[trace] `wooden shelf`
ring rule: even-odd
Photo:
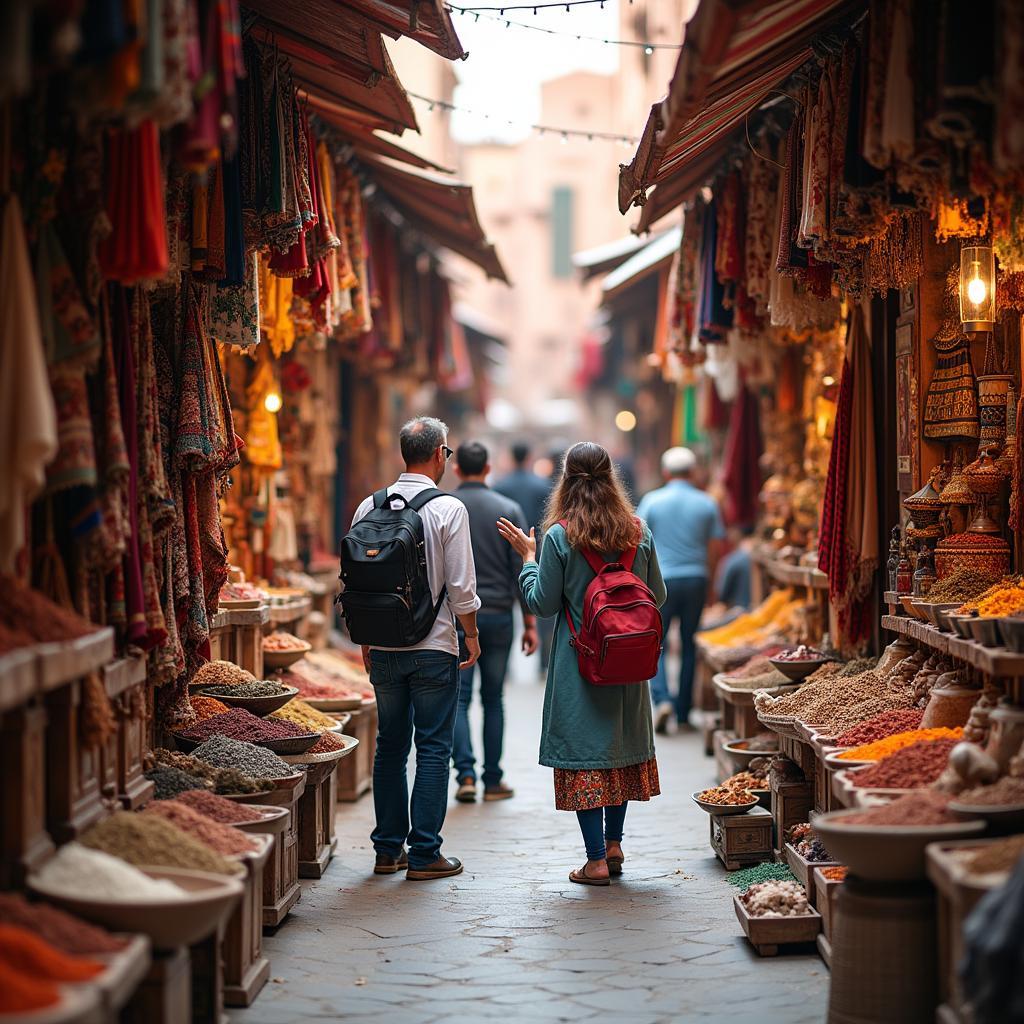
[[[71,682],[99,669],[114,657],[114,630],[108,626],[76,639],[36,645],[35,650],[38,656],[39,679],[41,689],[46,692]]]
[[[248,609],[220,610],[211,620],[211,629],[239,626],[261,626],[271,621],[271,606],[262,604],[259,608]]]
[[[126,690],[145,680],[147,668],[147,659],[143,656],[116,659],[103,667],[104,684],[108,697],[114,699]]]
[[[35,647],[14,649],[0,657],[0,714],[25,703],[38,692],[37,651]]]
[[[270,604],[269,609],[269,621],[275,624],[290,623],[302,618],[312,610],[312,598],[308,596],[299,598],[284,604]]]
[[[967,640],[955,635],[941,631],[927,622],[902,616],[884,615],[881,619],[881,627],[925,645],[938,652],[962,661],[991,676],[1007,678],[1024,678],[1024,654],[1016,654],[1005,648],[986,647],[972,640]]]
[[[794,586],[817,590],[828,590],[828,576],[815,567],[798,565],[793,563],[774,559],[762,553],[756,553],[752,556],[754,562],[760,566],[768,576],[776,582],[789,586]]]

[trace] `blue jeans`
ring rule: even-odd
[[[577,812],[578,819],[584,839],[588,860],[603,860],[606,856],[606,841],[621,842],[623,837],[623,828],[628,802],[624,802],[620,805],[595,808]]]
[[[696,660],[696,651],[694,637],[699,625],[707,594],[707,579],[703,577],[666,579],[667,597],[661,609],[665,642],[657,673],[650,686],[652,702],[656,705],[670,700],[666,668],[669,632],[674,621],[678,620],[682,651],[682,663],[680,672],[678,693],[675,702],[677,719],[681,723],[687,722],[692,703],[692,694]]]
[[[395,651],[373,650],[370,656],[370,679],[376,694],[379,723],[373,773],[373,792],[377,826],[370,836],[376,852],[398,857],[407,841],[410,867],[424,868],[438,859],[442,842],[440,831],[446,815],[448,782],[458,690],[458,662],[456,656],[437,650]],[[408,788],[408,759],[414,735],[416,748],[416,773],[410,804]]]
[[[514,632],[513,614],[508,613],[478,613],[477,620],[481,653],[478,663],[480,674],[480,692],[483,709],[483,783],[486,789],[497,785],[502,779],[501,762],[504,728],[503,689]],[[476,780],[475,759],[470,732],[469,713],[476,665],[461,672],[458,706],[455,728],[453,758],[456,777],[460,780],[467,776]]]

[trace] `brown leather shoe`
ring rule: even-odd
[[[423,868],[409,868],[406,876],[408,880],[425,880],[450,877],[462,873],[463,869],[462,862],[456,858],[448,858],[441,856],[434,863]]]
[[[483,801],[488,802],[510,799],[514,796],[514,789],[502,782],[490,787],[485,787]]]
[[[408,868],[408,861],[407,852],[403,849],[399,856],[397,857],[382,853],[377,853],[374,870],[374,874],[381,875],[395,874]]]

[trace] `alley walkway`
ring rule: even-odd
[[[626,820],[626,870],[621,880],[606,889],[573,885],[565,876],[585,859],[574,815],[553,811],[551,772],[535,765],[542,687],[531,681],[509,686],[506,771],[518,794],[512,801],[470,806],[451,804],[444,832],[444,852],[464,859],[465,874],[445,881],[417,883],[372,875],[371,798],[339,811],[337,857],[323,880],[307,884],[290,921],[265,940],[273,977],[251,1010],[230,1012],[235,1024],[284,1024],[313,1019],[396,1024],[491,1021],[757,1022],[761,1024],[817,1024],[825,1019],[827,971],[815,956],[786,956],[761,961],[744,942],[731,905],[732,890],[708,846],[708,820],[689,800],[690,792],[711,782],[711,761],[703,757],[695,733],[663,739],[657,749],[664,795],[647,805],[632,805]]]

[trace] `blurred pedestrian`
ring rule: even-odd
[[[752,527],[730,528],[728,540],[733,544],[732,550],[720,560],[715,579],[715,598],[728,609],[738,608],[746,610],[751,606],[753,531]]]
[[[518,601],[523,609],[524,629],[520,647],[529,656],[539,647],[535,619],[523,600],[518,582],[523,559],[501,539],[494,526],[503,517],[523,529],[528,528],[520,505],[487,486],[486,479],[490,471],[488,450],[482,443],[472,441],[461,444],[456,453],[456,472],[461,482],[454,494],[468,510],[480,608],[477,615],[481,652],[479,660],[481,702],[483,709],[483,782],[485,802],[511,798],[515,791],[504,782],[501,761],[504,732],[503,690],[514,633],[513,607]],[[470,666],[461,673],[453,752],[454,767],[458,786],[456,799],[461,802],[474,802],[477,795],[477,773],[470,729],[469,714],[476,666]]]
[[[586,590],[596,577],[587,556],[607,562],[623,560],[650,590],[657,605],[664,601],[665,589],[649,529],[636,517],[605,448],[583,441],[570,449],[546,519],[547,534],[539,566],[536,560],[535,530],[527,534],[506,519],[499,520],[499,532],[525,560],[519,582],[528,606],[538,615],[556,616],[555,639],[545,696],[539,763],[554,769],[556,809],[576,811],[587,853],[586,864],[569,875],[578,884],[609,885],[609,875],[621,873],[623,828],[628,800],[648,800],[660,793],[647,681],[599,686],[583,680],[567,619],[581,624]]]
[[[697,466],[696,456],[689,448],[673,447],[664,452],[661,463],[666,485],[647,494],[640,503],[638,513],[649,527],[657,549],[667,590],[667,597],[662,612],[666,640],[658,672],[651,685],[656,731],[665,734],[679,725],[688,726],[696,662],[695,634],[699,626],[702,612],[709,598],[709,582],[714,576],[725,531],[718,505],[710,496],[697,488],[691,480]],[[682,661],[676,698],[673,705],[669,691],[666,667],[669,630],[677,621],[682,649]]]

